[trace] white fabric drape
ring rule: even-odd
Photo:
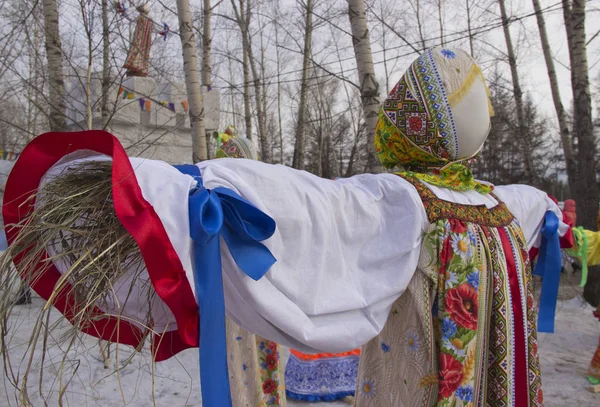
[[[278,260],[261,281],[254,281],[239,270],[222,243],[224,288],[227,313],[233,321],[261,336],[304,352],[341,352],[359,347],[378,334],[384,326],[392,304],[405,290],[416,269],[423,232],[428,223],[424,208],[416,189],[401,177],[391,174],[367,174],[331,181],[287,167],[240,159],[221,159],[198,163],[205,188],[227,187],[233,190],[277,221],[276,233],[264,243]],[[192,243],[189,234],[187,203],[189,189],[195,185],[195,180],[163,162],[132,158],[132,164],[145,198],[154,207],[175,249],[180,257],[190,283],[193,288]],[[559,208],[542,191],[523,185],[495,187],[494,193],[506,203],[520,223],[530,246],[536,243],[546,210],[552,210],[562,219]],[[464,204],[492,206],[493,198],[472,191],[464,193],[431,187],[439,198]],[[153,315],[157,330],[168,325],[168,330],[176,329],[173,316],[166,307],[157,307]],[[135,317],[142,314],[143,302],[129,300],[123,313]],[[50,172],[56,175],[64,161]],[[566,233],[566,225],[561,224],[561,234]],[[66,265],[56,264],[64,272]]]

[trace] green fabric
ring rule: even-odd
[[[431,185],[462,192],[467,191],[474,190],[479,193],[484,194],[488,194],[493,190],[493,186],[482,183],[475,180],[471,171],[466,165],[459,163],[453,163],[435,172],[424,173],[409,171],[404,171],[399,174],[407,176],[414,177]]]
[[[572,232],[576,242],[575,248],[567,249],[567,253],[573,256],[577,257],[581,260],[582,272],[580,287],[584,287],[587,281],[588,273],[588,250],[589,244],[588,239],[584,231],[583,227],[572,228]]]

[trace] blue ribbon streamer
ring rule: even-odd
[[[541,230],[542,237],[542,241],[537,263],[533,274],[538,276],[543,277],[538,318],[538,332],[554,333],[555,314],[558,294],[562,261],[560,245],[560,240],[558,232],[559,224],[559,220],[556,214],[551,211],[547,211],[544,220],[544,224]]]
[[[200,374],[203,405],[209,407],[226,407],[232,405],[227,364],[225,316],[225,307],[223,290],[220,237],[225,241],[234,260],[242,271],[255,280],[259,280],[277,260],[261,242],[273,235],[276,227],[274,220],[233,191],[222,187],[210,190],[203,187],[199,168],[194,165],[174,166],[183,173],[193,176],[198,182],[197,187],[190,191],[189,203],[190,234],[194,244],[194,268],[196,295],[200,310]]]

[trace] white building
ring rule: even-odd
[[[110,119],[106,130],[118,137],[130,156],[138,156],[161,160],[173,164],[192,163],[192,148],[191,131],[187,109],[187,97],[185,88],[182,84],[158,83],[152,78],[129,77],[120,85],[111,86],[109,101]],[[68,84],[66,101],[70,101],[67,107],[68,128],[71,132],[88,129],[88,115],[85,79],[75,79]],[[219,94],[214,90],[207,91],[203,89],[205,116],[205,123],[207,135],[219,129]],[[101,113],[101,76],[95,72],[92,76],[91,87],[92,129],[103,129]]]

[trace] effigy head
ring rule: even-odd
[[[137,7],[137,11],[141,13],[142,14],[148,14],[150,11],[150,7],[149,3],[145,3]]]
[[[467,161],[475,157],[480,151],[490,131],[492,110],[487,86],[480,68],[471,56],[459,49],[441,48],[428,49],[415,60],[392,90],[381,107],[375,133],[375,143],[376,151],[381,162],[387,168],[402,167],[418,171],[427,171],[441,168],[455,162]]]
[[[564,201],[564,211],[576,212],[576,203],[575,201],[571,199],[568,199]]]
[[[218,142],[219,147],[216,153],[216,158],[242,158],[254,160],[258,160],[258,155],[254,146],[251,140],[241,136],[239,137],[232,126],[228,126],[225,132],[220,134]]]

